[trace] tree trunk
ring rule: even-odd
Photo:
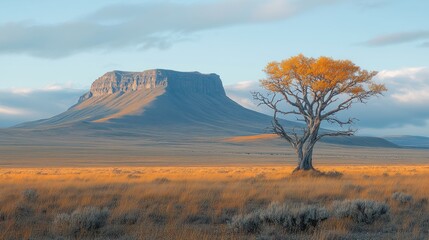
[[[310,170],[314,170],[312,163],[312,147],[311,150],[305,154],[303,155],[301,159],[298,159],[298,165],[296,169],[293,171],[306,170],[304,171]]]
[[[298,165],[293,172],[300,171],[304,171],[315,170],[312,163],[313,151],[313,149],[317,141],[317,138],[320,125],[320,120],[316,119],[313,124],[311,128],[308,129],[309,133],[310,133],[308,137],[309,138],[305,138],[304,142],[300,142],[299,144],[293,145],[295,148],[297,154],[298,160]]]
[[[298,155],[297,153],[298,159],[298,165],[293,172],[302,170],[306,171],[310,170],[314,170],[313,163],[312,165],[313,149],[315,144],[315,140],[314,142],[308,143],[308,145],[304,148],[305,150],[302,149],[302,147],[296,151],[300,153]]]

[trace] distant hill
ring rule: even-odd
[[[42,128],[46,129],[64,127],[79,128],[82,124],[95,128],[104,127],[124,129],[131,128],[135,131],[153,130],[157,128],[158,134],[167,134],[172,131],[180,131],[184,130],[190,134],[194,133],[188,129],[193,128],[203,133],[218,134],[262,133],[271,120],[268,116],[244,108],[227,97],[224,90],[219,76],[215,74],[203,74],[196,72],[180,72],[156,69],[142,72],[131,72],[115,71],[106,73],[93,83],[89,92],[80,97],[78,103],[65,112],[51,118],[26,123],[18,125],[19,128]],[[291,126],[296,126],[294,122],[287,122]]]
[[[404,147],[426,148],[429,148],[429,137],[417,136],[403,135],[399,135],[401,136],[389,136],[383,137],[387,140],[399,146]]]
[[[143,137],[162,137],[179,141],[184,137],[215,136],[234,136],[260,134],[265,132],[271,124],[272,117],[244,108],[226,96],[220,77],[215,74],[202,74],[198,72],[180,72],[169,70],[155,69],[141,72],[112,71],[105,74],[93,82],[90,91],[81,96],[77,104],[59,115],[46,119],[20,124],[14,129],[41,131],[48,135],[81,133],[87,135],[93,135],[98,137],[139,135]],[[397,146],[381,138],[367,137],[342,137],[338,138],[328,138],[324,140],[329,143],[361,146],[382,147],[393,147]],[[284,120],[283,122],[287,129],[302,126],[298,123]]]

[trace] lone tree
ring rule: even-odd
[[[341,120],[335,115],[339,112],[348,109],[356,102],[364,103],[372,96],[380,95],[388,89],[382,84],[374,83],[372,79],[378,73],[373,71],[370,72],[362,69],[349,60],[336,60],[327,57],[309,58],[301,54],[279,62],[270,62],[265,69],[267,78],[260,81],[263,87],[268,91],[268,95],[257,92],[252,93],[254,99],[258,100],[260,105],[265,105],[273,110],[272,132],[289,142],[294,149],[298,158],[298,165],[294,171],[301,170],[314,170],[312,161],[313,149],[317,141],[326,136],[352,136],[356,130],[350,129],[354,119]],[[304,122],[301,127],[288,128],[279,120],[279,116],[284,116],[294,115],[298,121]],[[339,125],[342,130],[334,131],[319,131],[323,121]],[[344,126],[349,127],[344,131]]]

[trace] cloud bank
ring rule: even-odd
[[[40,24],[28,22],[10,22],[0,24],[0,54],[10,53],[15,54],[23,54],[46,58],[59,58],[86,51],[106,50],[131,47],[135,49],[158,48],[166,48],[175,43],[186,39],[194,33],[205,30],[244,24],[260,23],[283,20],[313,8],[331,4],[340,0],[309,0],[305,1],[291,0],[223,0],[221,1],[188,4],[175,2],[161,1],[136,5],[116,5],[103,8],[84,17],[71,21],[53,24]]]
[[[60,113],[64,111],[76,103],[80,95],[84,94],[84,90],[79,90],[61,87],[62,86],[48,86],[47,88],[34,90],[30,89],[20,89],[0,90],[0,127],[9,127],[23,122],[36,120],[44,118],[47,118]]]
[[[375,37],[364,42],[365,45],[370,46],[376,47],[383,46],[398,44],[410,42],[415,42],[421,40],[429,40],[429,31],[427,30],[423,30],[421,31],[399,32],[390,34],[382,35]],[[419,45],[422,47],[427,47],[429,46],[428,42],[424,42]]]

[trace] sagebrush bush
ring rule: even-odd
[[[242,216],[238,216],[233,219],[232,225],[235,229],[242,230],[249,233],[255,232],[260,230],[263,224],[274,225],[281,226],[288,231],[303,231],[311,227],[315,227],[322,221],[328,219],[329,215],[328,211],[322,207],[310,205],[291,205],[275,203],[271,203],[266,209],[258,210],[252,213]]]
[[[231,225],[235,230],[242,231],[248,233],[253,233],[257,232],[261,229],[263,222],[259,215],[259,212],[249,214],[236,216],[232,219]]]
[[[392,194],[392,199],[402,204],[406,204],[411,202],[413,201],[413,197],[410,195],[406,194],[402,192],[396,192]]]
[[[354,222],[359,223],[363,223],[370,224],[377,220],[385,217],[389,217],[389,207],[386,203],[377,202],[369,200],[355,199],[357,200],[347,200],[340,202],[335,202],[333,205],[333,211],[335,216],[339,218],[351,218]]]
[[[54,227],[57,232],[61,234],[70,235],[74,235],[78,234],[82,232],[91,232],[103,227],[106,223],[110,213],[106,207],[102,209],[94,207],[85,207],[77,209],[70,214],[64,213],[58,214],[54,221]]]
[[[124,226],[119,225],[109,225],[109,227],[103,228],[101,231],[99,235],[103,236],[98,238],[98,239],[103,240],[111,240],[116,239],[114,240],[121,239],[132,239],[123,237],[128,235],[126,234]]]
[[[34,209],[32,207],[25,203],[21,203],[16,206],[14,214],[14,217],[18,224],[19,224],[26,220],[30,219],[35,213]]]
[[[184,223],[191,224],[210,224],[212,221],[212,219],[208,216],[204,214],[193,214],[189,215],[185,218]]]
[[[35,189],[27,189],[23,191],[23,196],[26,201],[33,202],[37,200],[39,195],[38,194],[37,190]]]
[[[218,216],[216,220],[216,223],[220,223],[222,224],[226,223],[230,223],[232,220],[234,216],[238,214],[238,208],[223,208]]]
[[[127,225],[132,225],[137,223],[140,217],[140,213],[137,211],[130,211],[125,213],[124,213],[117,217],[113,222],[116,223]]]
[[[7,217],[6,214],[0,211],[0,222],[3,221],[5,221]]]
[[[165,213],[161,213],[161,212],[154,211],[148,215],[148,218],[155,224],[162,225],[166,224],[168,217]]]

